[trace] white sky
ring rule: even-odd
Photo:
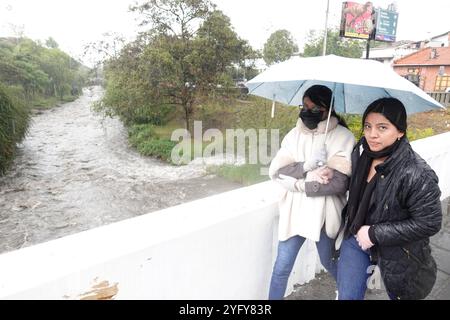
[[[11,25],[22,26],[25,35],[31,38],[44,40],[51,36],[60,44],[61,49],[77,57],[81,57],[82,46],[90,42],[100,40],[105,32],[115,32],[132,39],[137,33],[138,28],[135,14],[128,12],[128,7],[134,0],[0,0],[0,36],[13,35]],[[279,29],[288,29],[292,34],[301,49],[309,29],[323,30],[325,22],[326,0],[211,0],[230,18],[235,30],[241,38],[248,40],[255,49],[261,49],[271,33]],[[397,40],[420,40],[450,31],[450,0],[396,0],[399,13]],[[342,0],[330,0],[330,9],[329,26],[339,25]],[[385,8],[393,0],[372,0],[375,7]],[[366,1],[358,0],[362,3]]]

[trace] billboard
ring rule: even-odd
[[[372,15],[373,15],[373,6],[371,2],[367,2],[363,4],[358,3],[354,2],[343,2],[342,7],[342,11],[340,32],[340,36],[352,38],[365,39],[369,39],[372,33],[374,27]]]
[[[394,42],[396,39],[396,33],[398,17],[398,13],[393,11],[380,9],[378,7],[376,17],[376,25],[375,40],[380,41]]]

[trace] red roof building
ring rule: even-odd
[[[394,61],[393,66],[394,70],[399,74],[414,83],[426,92],[441,92],[446,91],[447,88],[450,88],[450,47],[429,47],[416,52]]]

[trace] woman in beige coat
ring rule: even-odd
[[[332,95],[332,91],[327,86],[315,85],[306,90],[303,97],[303,107],[296,125],[284,138],[280,149],[270,165],[269,174],[270,178],[278,183],[282,190],[279,205],[279,225],[278,234],[279,242],[277,256],[272,275],[269,293],[269,299],[283,299],[288,279],[299,251],[305,240],[309,239],[316,242],[321,263],[336,280],[336,263],[333,258],[334,244],[341,222],[341,211],[345,204],[348,181],[351,171],[351,163],[350,156],[355,143],[355,139],[343,120],[332,110],[327,133],[325,132]]]

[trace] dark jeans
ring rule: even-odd
[[[367,287],[367,282],[373,270],[372,264],[370,260],[369,250],[363,251],[361,247],[358,244],[354,236],[343,240],[340,250],[340,255],[338,262],[337,282],[338,286],[338,300],[363,300],[364,298]]]
[[[277,256],[273,270],[272,275],[269,292],[269,300],[280,300],[284,297],[289,276],[291,272],[299,251],[305,240],[305,238],[300,236],[294,236],[285,241],[280,241],[278,245],[278,251]],[[316,243],[321,263],[330,274],[336,279],[337,277],[337,266],[336,262],[333,258],[334,246],[334,241],[327,236],[324,230],[322,230],[319,242]]]

